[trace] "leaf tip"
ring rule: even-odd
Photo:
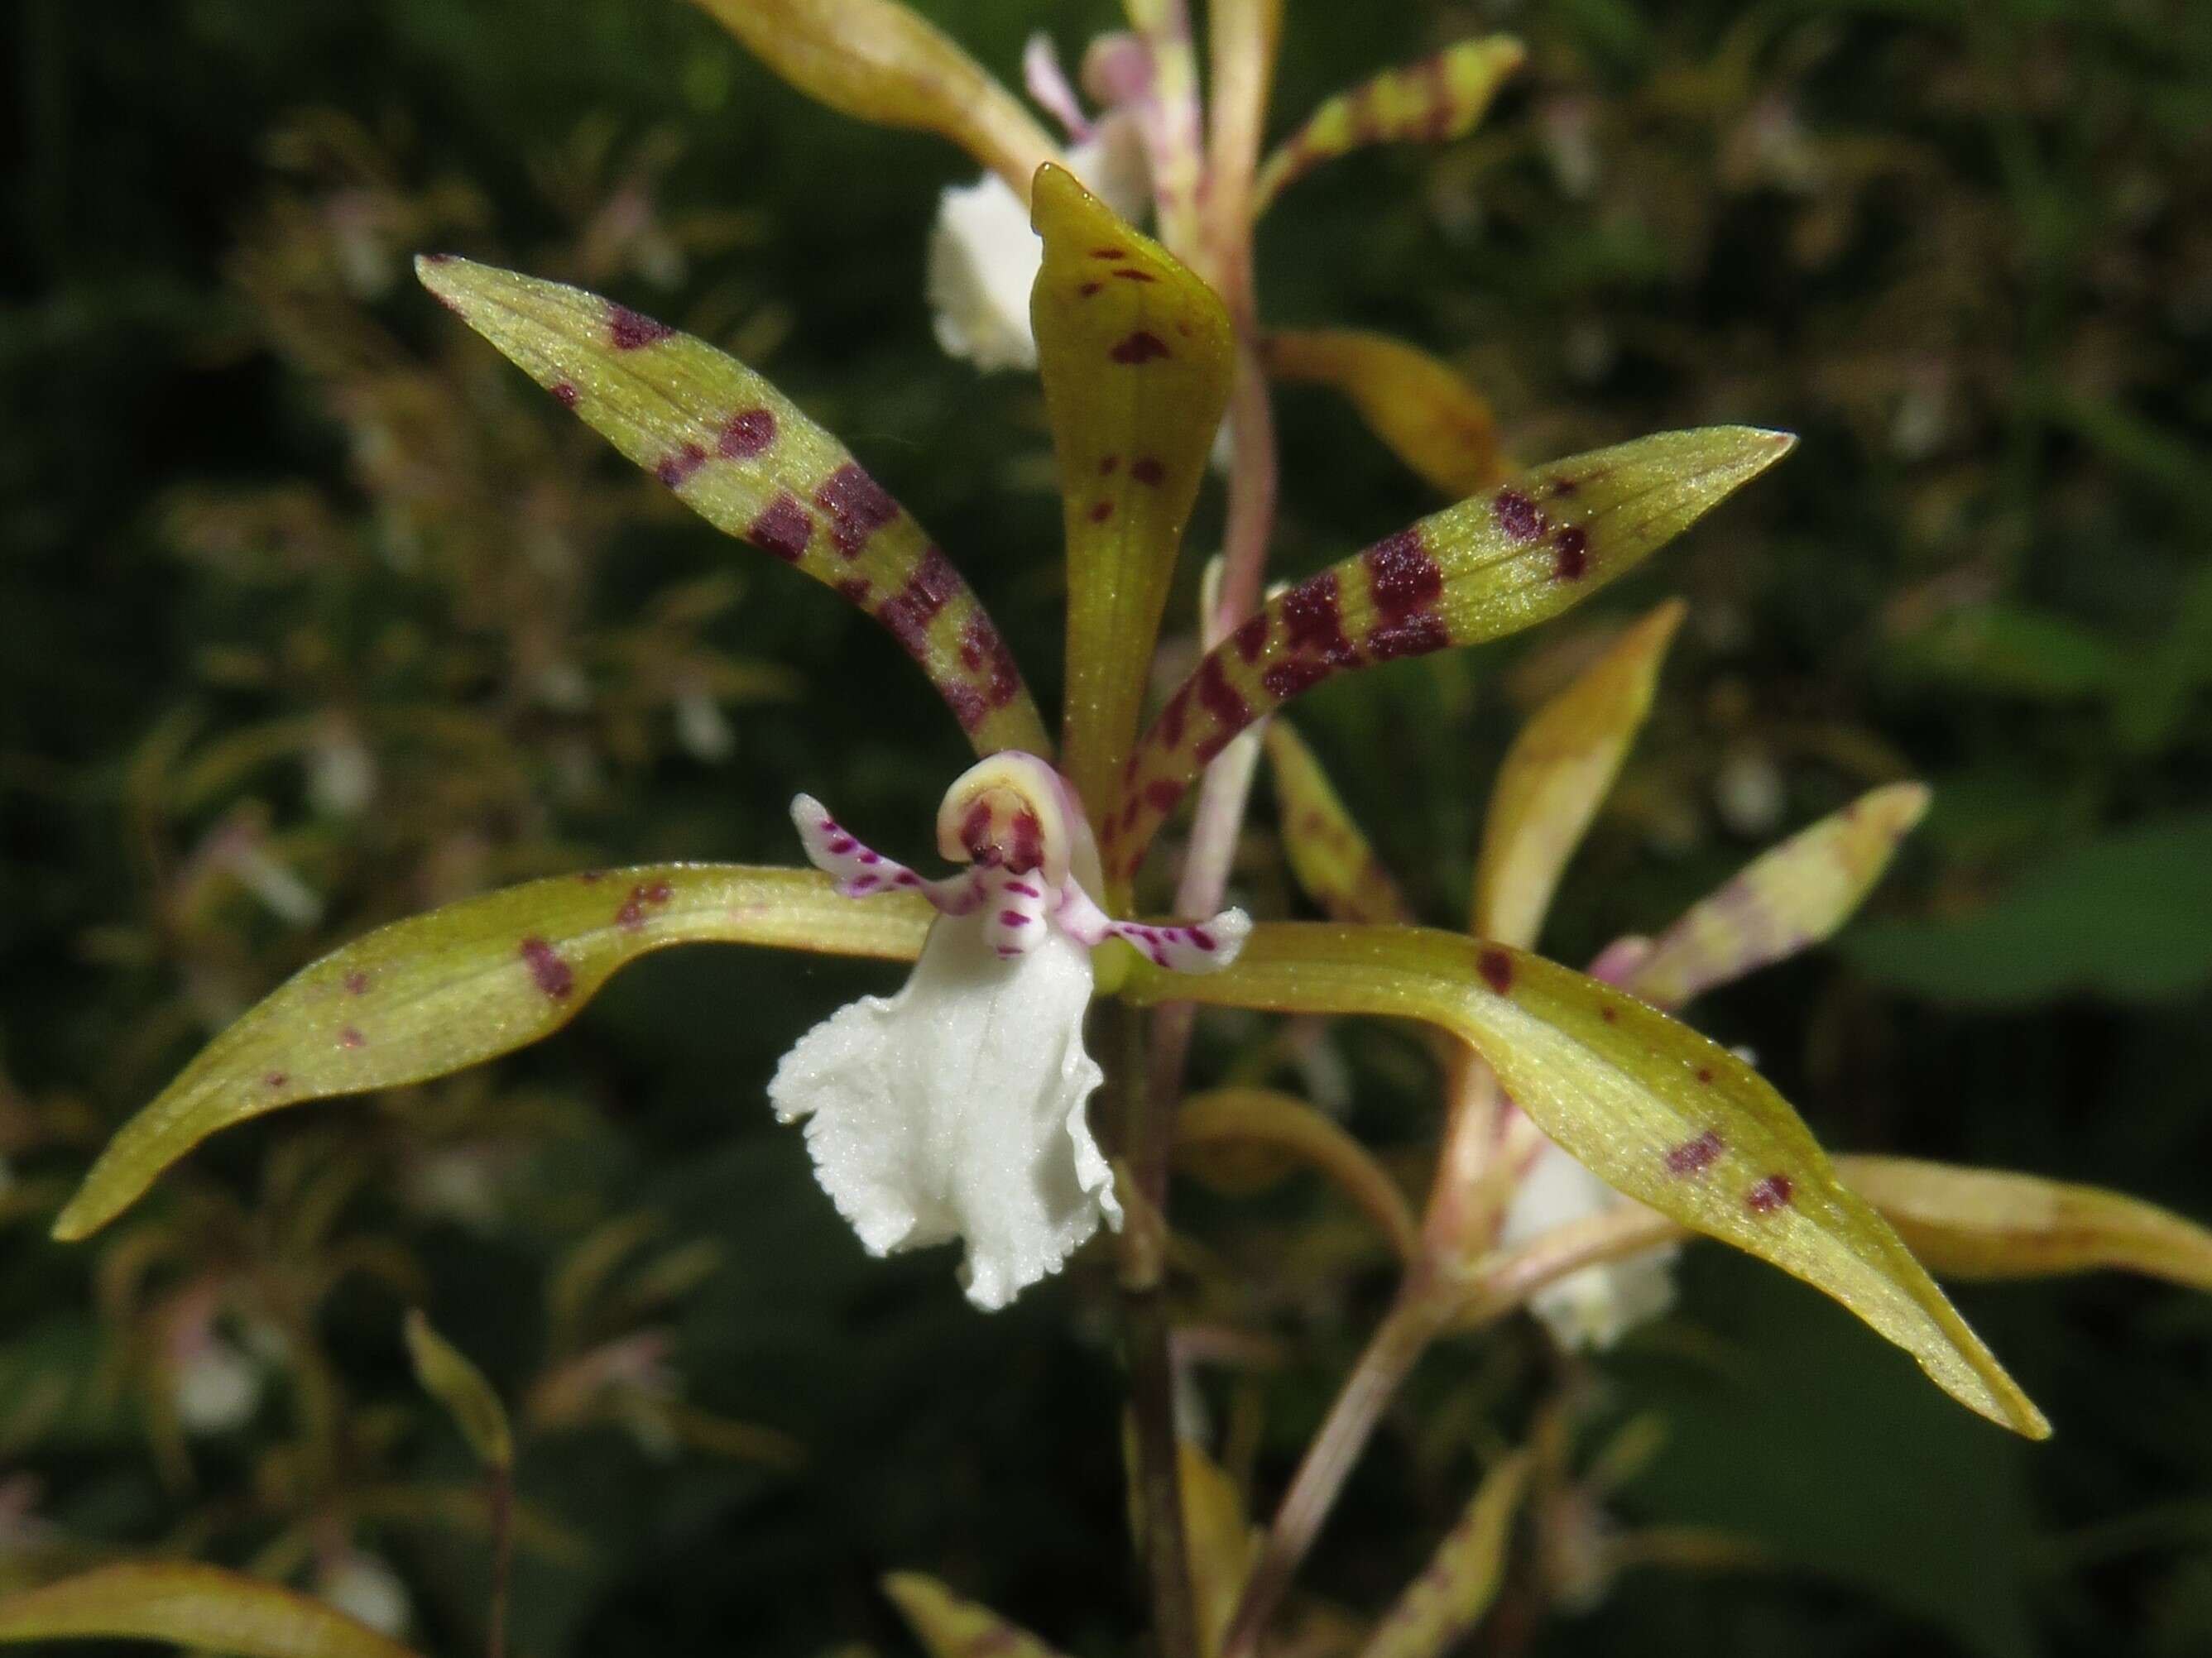
[[[1070,170],[1052,160],[1039,164],[1033,177],[1031,190],[1031,228],[1043,235],[1047,220],[1090,198],[1090,193]]]
[[[112,1218],[117,1211],[115,1206],[95,1199],[88,1182],[65,1206],[52,1223],[49,1236],[55,1242],[75,1243],[85,1241]]]

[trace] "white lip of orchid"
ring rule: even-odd
[[[1608,1349],[1631,1330],[1665,1312],[1673,1301],[1673,1263],[1676,1250],[1671,1246],[1614,1262],[1587,1266],[1546,1285],[1531,1298],[1530,1309],[1561,1346],[1573,1351]],[[1560,1226],[1632,1204],[1549,1139],[1538,1134],[1533,1151],[1523,1164],[1503,1222],[1499,1242],[1508,1248],[1532,1240]]]
[[[937,823],[940,850],[970,866],[949,878],[930,879],[863,844],[810,796],[795,799],[792,814],[809,859],[853,899],[904,890],[924,896],[939,913],[908,982],[894,998],[863,997],[815,1027],[786,1055],[768,1090],[781,1121],[803,1120],[818,1180],[873,1254],[963,1239],[963,1283],[976,1306],[994,1309],[1056,1268],[1105,1221],[1119,1229],[1112,1171],[1089,1131],[1085,1104],[1103,1075],[1082,1047],[1082,1023],[1094,990],[1091,948],[1118,937],[1170,971],[1210,972],[1234,960],[1251,927],[1243,911],[1230,909],[1202,923],[1155,926],[1113,920],[1089,894],[1083,878],[1097,878],[1095,846],[1074,793],[1045,761],[1010,750],[981,761],[949,790]]]
[[[1042,264],[1042,246],[1024,201],[995,173],[986,173],[972,185],[948,187],[943,193],[927,252],[927,287],[936,337],[946,355],[969,361],[981,372],[1036,368],[1038,358],[1030,315],[1030,294]],[[1133,115],[1115,110],[1083,131],[1065,157],[1066,165],[1116,212],[1133,221],[1141,216],[1151,192],[1150,175]]]

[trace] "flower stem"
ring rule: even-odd
[[[1123,1163],[1127,1171],[1130,1203],[1121,1239],[1121,1293],[1133,1439],[1133,1468],[1144,1569],[1152,1606],[1156,1658],[1199,1658],[1200,1648],[1188,1558],[1175,1421],[1174,1382],[1165,1284],[1165,1206],[1172,1143],[1172,1114],[1161,1109],[1146,1053],[1145,1018],[1137,1009],[1109,1000],[1098,1005],[1109,1079],[1120,1098]]]
[[[1223,1641],[1220,1658],[1251,1658],[1266,1626],[1316,1538],[1391,1398],[1445,1323],[1445,1303],[1411,1282],[1372,1334],[1307,1449],[1277,1512]]]

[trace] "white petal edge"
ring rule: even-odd
[[[1020,957],[1002,959],[988,943],[981,917],[944,917],[935,923],[907,985],[893,998],[864,997],[816,1026],[785,1056],[769,1087],[769,1098],[782,1121],[803,1121],[818,1180],[872,1254],[964,1240],[963,1288],[976,1307],[994,1310],[1055,1270],[1106,1221],[1119,1229],[1111,1169],[1088,1129],[1085,1104],[1103,1075],[1082,1047],[1082,1023],[1094,988],[1089,950],[1052,927]]]
[[[1038,358],[1030,317],[1030,294],[1043,262],[1042,241],[1031,227],[1029,207],[996,174],[986,174],[974,184],[945,190],[927,248],[927,287],[937,340],[948,355],[970,361],[979,372],[1036,368]],[[1088,140],[1068,151],[1066,164],[1084,183],[1124,218],[1135,219],[1150,197],[1149,175],[1135,120],[1118,112],[1098,122]]]
[[[1603,1351],[1632,1329],[1665,1312],[1674,1301],[1674,1246],[1621,1261],[1589,1266],[1543,1287],[1530,1298],[1530,1309],[1562,1346],[1571,1351]],[[1514,1192],[1499,1240],[1508,1248],[1530,1241],[1558,1227],[1632,1204],[1548,1138],[1542,1139]]]

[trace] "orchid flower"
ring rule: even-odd
[[[1426,1019],[1474,1048],[1530,1118],[1606,1181],[1662,1213],[1809,1278],[1909,1351],[1954,1396],[2023,1432],[2043,1422],[1880,1217],[1844,1186],[1797,1116],[1746,1064],[1623,992],[1501,944],[1402,926],[1136,920],[1133,898],[1146,853],[1206,764],[1253,724],[1343,674],[1520,630],[1583,602],[1787,452],[1790,438],[1741,427],[1668,434],[1550,463],[1400,531],[1279,593],[1205,656],[1140,730],[1146,681],[1176,556],[1227,392],[1232,334],[1223,304],[1186,266],[1049,165],[1033,186],[1044,259],[1031,307],[1062,487],[1067,552],[1066,701],[1057,751],[996,626],[944,553],[845,449],[753,372],[707,344],[588,293],[443,257],[421,262],[422,279],[462,319],[697,513],[872,615],[925,672],[986,764],[955,783],[940,818],[939,849],[970,871],[937,882],[890,863],[805,797],[793,813],[815,869],[670,864],[543,879],[386,927],[307,968],[234,1024],[118,1135],[56,1224],[59,1236],[82,1237],[134,1201],[165,1167],[217,1128],[299,1102],[416,1081],[504,1053],[562,1025],[620,965],[687,941],[738,942],[919,962],[905,992],[836,1013],[794,1048],[770,1089],[779,1112],[803,1119],[824,1186],[873,1249],[963,1237],[971,1297],[996,1305],[1058,1264],[1115,1201],[1080,1108],[1094,1079],[1080,1025],[1097,997]],[[1692,1181],[1670,1163],[1670,1149],[1712,1132],[1727,1149]]]

